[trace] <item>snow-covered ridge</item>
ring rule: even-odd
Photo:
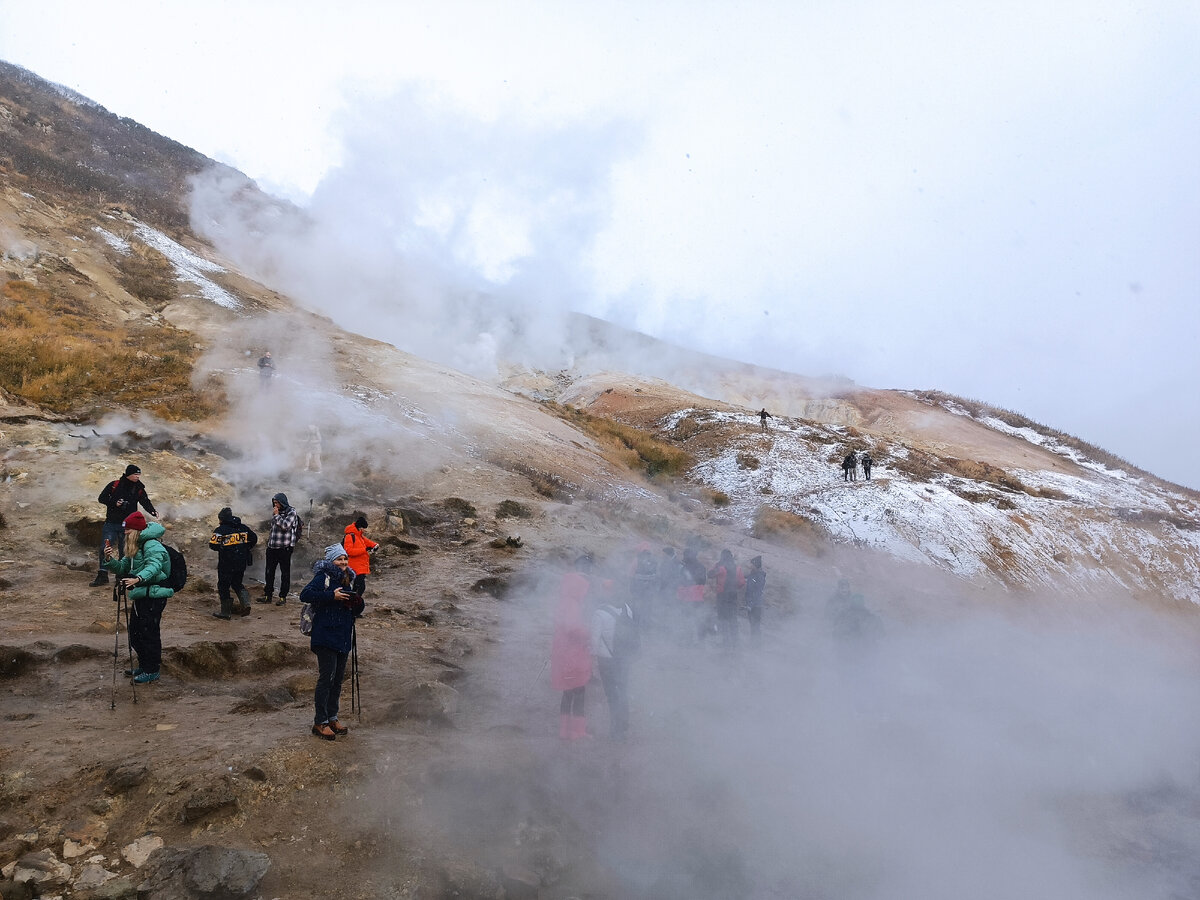
[[[243,305],[235,296],[211,280],[205,273],[224,273],[227,269],[194,253],[145,223],[135,222],[134,235],[144,243],[161,253],[172,265],[177,280],[194,286],[199,296],[227,309],[240,309]],[[96,231],[108,244],[120,253],[130,253],[130,246],[128,241],[96,225]]]
[[[726,514],[738,525],[752,531],[763,506],[791,513],[818,525],[831,539],[944,569],[962,577],[1016,587],[1034,587],[1066,582],[1083,589],[1102,583],[1137,594],[1165,593],[1175,600],[1200,603],[1200,511],[1191,500],[1157,485],[1094,463],[1078,475],[1038,469],[1009,470],[1028,490],[1020,491],[989,481],[975,480],[947,471],[916,479],[905,472],[909,448],[895,440],[797,420],[775,419],[768,432],[760,432],[757,416],[691,408],[674,412],[658,422],[659,433],[670,434],[688,419],[697,424],[684,432],[705,435],[701,440],[683,439],[699,459],[689,477],[729,498]],[[845,481],[838,463],[847,450],[868,448],[875,462],[872,480]],[[1026,440],[1047,437],[994,420],[979,423],[986,427],[1004,426]]]

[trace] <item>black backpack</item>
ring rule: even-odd
[[[170,573],[167,579],[160,584],[177,592],[185,587],[188,575],[185,557],[178,549],[164,543],[162,544],[168,555],[170,563]]]

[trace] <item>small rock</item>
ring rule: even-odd
[[[125,860],[136,868],[141,868],[155,850],[161,849],[164,845],[162,838],[155,835],[145,835],[121,849],[121,855]]]
[[[87,804],[87,808],[92,812],[98,815],[104,815],[111,811],[112,805],[112,801],[107,798],[102,797],[94,799]]]
[[[17,863],[12,876],[13,880],[19,882],[32,882],[38,885],[57,886],[68,884],[72,873],[71,867],[57,858],[51,850],[46,849],[25,854]]]
[[[93,889],[117,877],[115,873],[106,870],[98,864],[86,864],[74,882],[74,889],[79,890]]]
[[[97,848],[90,844],[84,843],[68,838],[63,845],[62,855],[64,859],[76,859],[93,851]]]
[[[231,814],[236,812],[238,804],[237,799],[230,785],[226,783],[218,783],[204,787],[189,797],[184,806],[183,821],[190,823],[219,814]]]
[[[87,632],[97,634],[114,634],[116,629],[116,622],[105,621],[97,619],[83,629]]]
[[[252,896],[271,865],[270,857],[263,853],[208,845],[197,848],[161,848],[147,862],[145,878],[137,887],[138,896],[161,897],[204,897],[231,900]]]
[[[105,779],[105,791],[110,794],[117,794],[122,793],[144,782],[149,772],[148,767],[143,763],[134,761],[120,764],[109,769]]]
[[[32,886],[28,883],[18,883],[10,881],[0,882],[0,897],[4,900],[31,900],[34,896]]]

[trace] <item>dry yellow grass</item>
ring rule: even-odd
[[[74,418],[87,419],[115,410],[147,410],[168,420],[201,419],[210,416],[221,399],[218,392],[199,393],[191,387],[193,366],[198,353],[189,334],[165,324],[115,328],[96,318],[78,299],[26,281],[11,280],[0,286],[0,385],[22,400]]]
[[[644,470],[648,476],[676,476],[688,470],[694,463],[694,459],[689,453],[656,438],[636,427],[593,415],[570,406],[544,400],[543,406],[593,438],[605,448],[606,456],[632,470]]]

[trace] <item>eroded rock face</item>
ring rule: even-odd
[[[195,900],[199,898],[234,900],[252,895],[271,866],[270,858],[264,853],[209,845],[196,848],[163,848],[155,852],[147,862],[145,878],[137,887],[138,897],[147,900]]]
[[[143,763],[135,761],[130,761],[111,767],[106,774],[104,788],[107,793],[114,795],[123,793],[143,783],[149,774],[149,768]]]

